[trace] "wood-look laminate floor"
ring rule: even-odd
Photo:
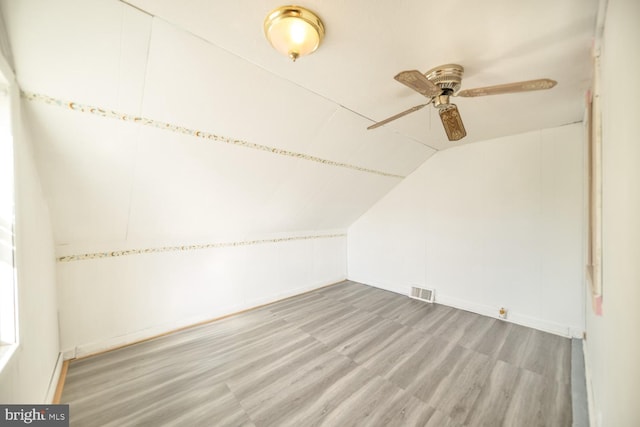
[[[422,426],[437,427],[460,426],[571,426],[570,370],[571,344],[568,339],[437,304],[428,304],[386,291],[348,281],[194,328],[71,363],[61,402],[70,404],[71,426]]]

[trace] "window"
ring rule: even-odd
[[[11,123],[9,85],[0,79],[0,369],[4,366],[15,348],[17,343],[17,316],[14,244],[14,168],[13,141],[11,131]]]

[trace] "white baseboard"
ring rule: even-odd
[[[245,303],[182,319],[157,326],[115,337],[111,337],[88,343],[80,344],[72,348],[68,348],[63,351],[64,360],[79,358],[106,351],[149,339],[184,328],[208,322],[223,317],[271,303],[287,298],[344,281],[347,277],[341,277],[330,281],[317,283],[293,289],[266,297],[258,298]]]
[[[45,404],[49,404],[53,403],[53,401],[61,373],[64,361],[63,357],[63,353],[59,353],[54,370],[51,376],[50,380],[44,400]]]
[[[506,321],[524,326],[565,337],[582,338],[584,330],[566,325],[529,316],[510,310]],[[435,302],[444,305],[456,308],[494,318],[498,318],[498,306],[491,306],[442,294],[435,288]],[[350,278],[349,280],[386,290],[407,296],[410,288],[409,284],[406,288],[400,288],[380,283],[370,283]]]
[[[573,337],[572,332],[572,328],[568,326],[521,314],[513,311],[509,311],[506,321],[535,329],[565,337]],[[485,305],[436,293],[436,302],[445,305],[469,311],[489,317],[498,318],[497,307],[493,306]],[[582,337],[581,333],[576,337]]]

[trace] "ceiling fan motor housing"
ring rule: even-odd
[[[446,96],[454,95],[461,89],[461,81],[464,73],[464,69],[461,65],[455,64],[448,64],[436,67],[428,71],[424,74],[427,79],[441,88]]]

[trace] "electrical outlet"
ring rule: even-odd
[[[502,319],[507,319],[508,310],[506,308],[502,307],[499,310],[499,318]]]

